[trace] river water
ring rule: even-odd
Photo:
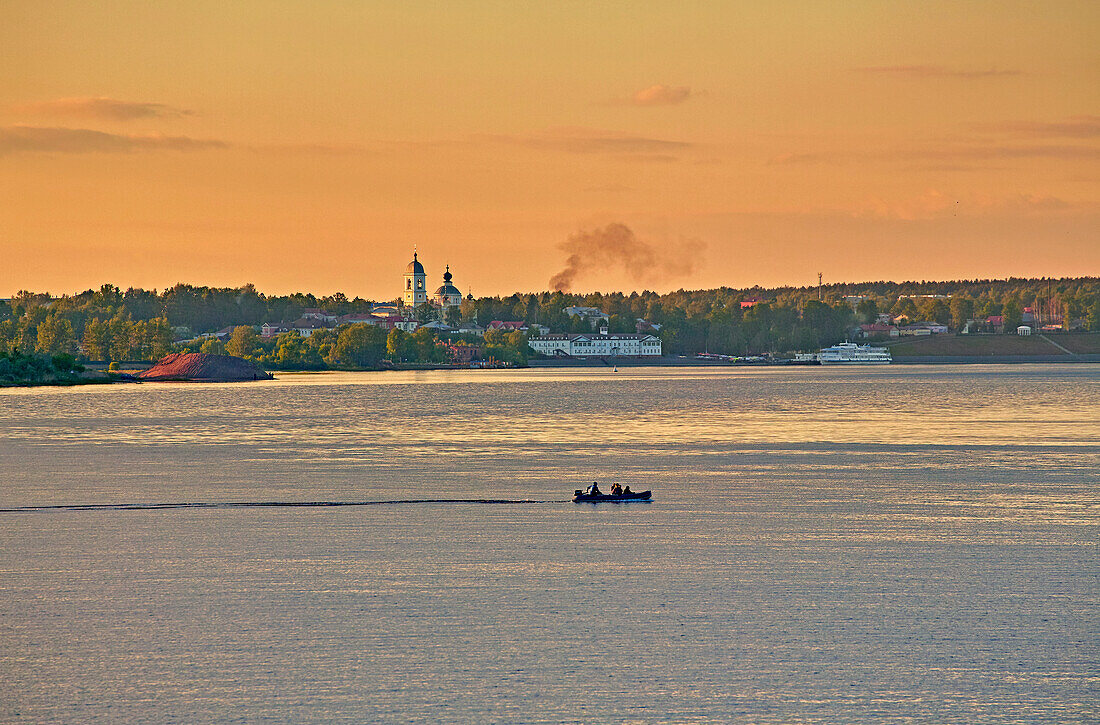
[[[0,721],[8,723],[659,722],[932,722],[977,723],[1095,722],[1100,713],[1100,365],[1055,365],[765,369],[647,368],[291,375],[249,384],[156,384],[0,391],[0,660]],[[571,492],[595,479],[655,492],[650,504],[573,505]]]

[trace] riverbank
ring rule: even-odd
[[[883,343],[890,351],[895,364],[935,364],[939,363],[966,364],[995,363],[999,364],[1028,363],[1100,362],[1100,333],[1073,333],[1048,335],[1038,334],[1024,336],[1014,335],[937,335],[907,338]]]
[[[590,358],[562,358],[532,359],[528,361],[528,366],[532,368],[612,367],[701,367],[762,366],[768,363],[735,363],[718,360],[702,360],[691,357],[667,356],[660,357],[634,358],[617,357],[613,362],[611,358],[594,357]]]
[[[1100,363],[1100,355],[998,355],[976,356],[957,355],[955,356],[946,355],[942,356],[910,356],[895,358],[892,364],[899,365],[938,364],[1024,364],[1047,363]]]
[[[138,382],[132,379],[114,378],[107,379],[95,378],[86,378],[88,379],[64,380],[38,381],[0,381],[0,389],[15,388],[48,387],[71,387],[89,385],[100,385],[120,383],[127,383]]]

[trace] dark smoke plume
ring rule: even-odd
[[[569,292],[576,278],[589,272],[598,272],[615,268],[624,269],[632,281],[641,284],[658,284],[671,278],[687,275],[693,272],[703,247],[701,241],[693,240],[660,248],[637,238],[631,229],[621,223],[612,223],[603,228],[575,233],[558,246],[569,255],[564,269],[550,278],[549,287],[555,291]]]

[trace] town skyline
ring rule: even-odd
[[[856,3],[556,5],[323,3],[272,7],[264,3],[168,5],[12,2],[0,10],[6,84],[0,91],[0,188],[13,202],[0,207],[0,290],[81,291],[103,283],[161,289],[177,283],[233,287],[249,282],[274,294],[309,291],[389,298],[392,277],[418,249],[434,286],[448,263],[464,293],[499,295],[563,284],[576,291],[776,286],[838,280],[1064,277],[1100,274],[1100,175],[1100,54],[1093,39],[1100,12],[1096,3]]]

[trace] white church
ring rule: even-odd
[[[402,299],[403,305],[407,308],[415,308],[420,305],[429,302],[444,309],[462,304],[462,293],[452,284],[452,276],[447,265],[443,278],[443,284],[435,290],[433,295],[429,297],[427,287],[427,276],[423,266],[418,260],[415,250],[413,259],[407,266],[404,277],[404,286]]]

